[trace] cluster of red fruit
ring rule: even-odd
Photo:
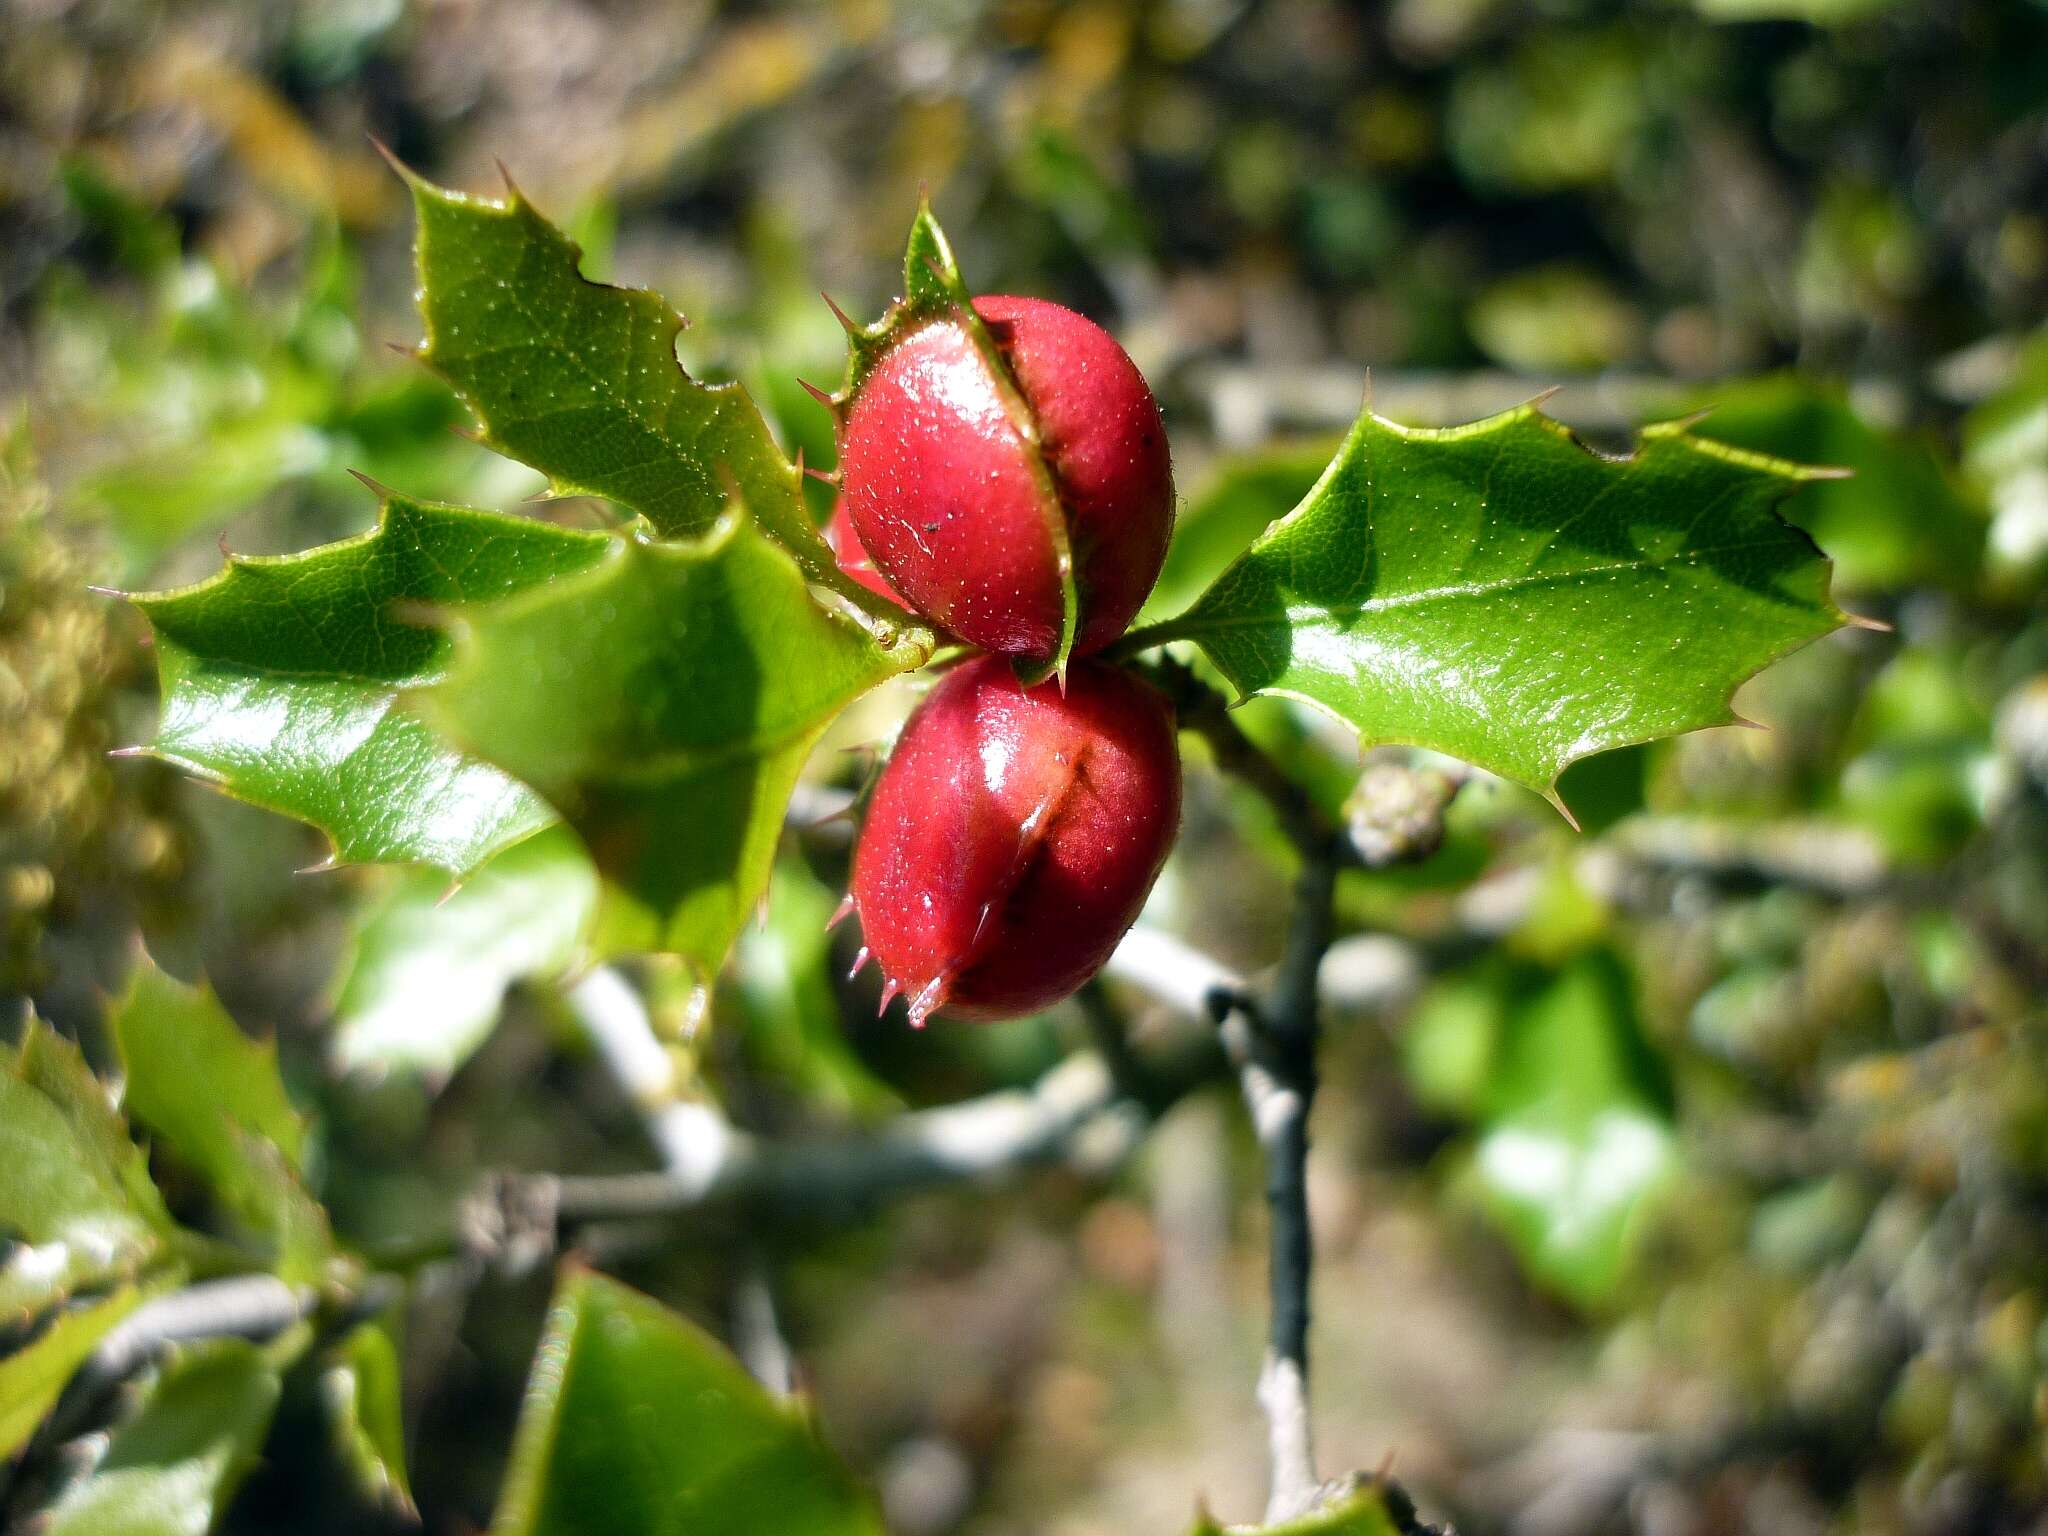
[[[1062,306],[1026,298],[984,297],[974,302],[994,358],[958,315],[913,325],[867,368],[838,413],[841,503],[827,532],[847,574],[922,615],[951,636],[989,653],[950,669],[910,718],[873,792],[855,852],[850,900],[885,979],[884,1003],[902,991],[916,1025],[936,1011],[981,1020],[1035,1012],[1069,995],[1097,971],[1134,920],[1170,848],[1180,813],[1180,775],[1171,705],[1137,676],[1089,655],[1120,637],[1156,582],[1172,528],[1174,491],[1160,410],[1132,360],[1104,330]],[[1043,672],[1070,626],[1075,642],[1063,678],[1025,687],[1018,668]]]

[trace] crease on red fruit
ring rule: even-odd
[[[974,301],[1030,416],[1025,424],[1013,419],[1005,387],[962,325],[939,317],[906,332],[865,373],[838,413],[843,505],[854,535],[883,579],[914,609],[960,638],[989,651],[1041,660],[1057,655],[1066,608],[1061,554],[1048,522],[1057,522],[1080,605],[1073,655],[1098,650],[1122,634],[1157,580],[1174,519],[1171,465],[1162,418],[1145,380],[1112,336],[1073,311],[1036,299],[992,295]]]
[[[883,969],[890,995],[908,993],[914,1025],[939,1011],[965,1019],[1000,1019],[1040,1010],[1070,994],[1097,970],[1136,917],[1171,845],[1179,818],[1180,776],[1170,705],[1130,673],[1097,662],[1076,663],[1064,696],[1052,684],[1023,689],[1004,657],[982,657],[947,674],[912,716],[875,788],[855,851],[852,895],[867,945]]]

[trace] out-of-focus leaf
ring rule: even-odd
[[[440,674],[448,657],[447,637],[430,623],[423,607],[495,600],[596,563],[610,546],[604,535],[570,532],[530,520],[390,497],[373,532],[296,556],[232,559],[221,573],[197,586],[135,598],[155,628],[164,703],[151,751],[243,799],[312,823],[329,834],[342,861],[419,861],[462,874],[554,819],[552,812],[529,787],[439,740],[419,718],[395,706],[400,690]]]
[[[411,1514],[413,1503],[405,1463],[399,1352],[389,1326],[375,1319],[353,1328],[333,1349],[322,1377],[322,1387],[335,1430],[341,1457],[368,1499]]]
[[[603,1276],[573,1266],[564,1273],[535,1362],[493,1531],[498,1536],[681,1536],[881,1536],[882,1524],[871,1500],[822,1445],[798,1409],[770,1398],[715,1341],[656,1302]]]
[[[839,572],[806,506],[797,470],[782,454],[746,391],[734,383],[707,387],[684,374],[674,350],[684,320],[657,294],[591,282],[579,273],[577,247],[513,191],[502,203],[472,198],[409,177],[417,215],[420,300],[426,333],[420,357],[451,384],[477,415],[491,446],[544,472],[559,493],[604,496],[642,515],[665,537],[703,536],[718,522],[732,484],[762,529],[788,549],[807,576],[876,614],[890,610]]]
[[[599,886],[587,853],[570,830],[556,825],[501,851],[451,894],[445,874],[431,869],[406,869],[358,916],[334,1003],[333,1055],[343,1069],[415,1072],[439,1083],[456,1071],[496,1024],[508,986],[522,979],[557,974],[572,962],[589,926]]]
[[[1268,530],[1187,612],[1146,637],[1196,640],[1243,695],[1269,691],[1314,702],[1355,726],[1366,744],[1407,743],[1450,753],[1552,797],[1562,769],[1591,753],[1733,720],[1731,690],[1763,666],[1846,622],[1828,596],[1828,565],[1809,539],[1777,516],[1776,503],[1817,472],[1703,441],[1674,424],[1646,429],[1634,457],[1614,461],[1588,452],[1563,428],[1527,405],[1465,428],[1409,429],[1364,413],[1324,477],[1296,509]]]
[[[1268,448],[1256,453],[1231,457],[1213,468],[1204,484],[1190,496],[1177,516],[1174,534],[1159,578],[1137,622],[1149,622],[1186,609],[1268,526],[1300,503],[1323,474],[1338,446],[1334,441],[1316,440]]]
[[[1274,1525],[1220,1527],[1206,1512],[1199,1516],[1190,1536],[1232,1536],[1236,1533],[1257,1533],[1261,1536],[1399,1536],[1418,1529],[1401,1496],[1385,1494],[1379,1488],[1367,1485],[1331,1507],[1314,1514]]]
[[[1485,1089],[1484,1125],[1474,1164],[1484,1200],[1532,1277],[1584,1306],[1606,1301],[1625,1272],[1636,1220],[1676,1168],[1676,1150],[1663,1074],[1640,1033],[1625,976],[1612,956],[1596,951],[1572,963],[1542,992],[1513,1008]]]
[[[244,1035],[206,986],[187,986],[164,974],[145,958],[110,1013],[110,1024],[121,1053],[126,1081],[124,1107],[183,1164],[200,1177],[238,1221],[265,1240],[279,1276],[299,1284],[317,1279],[332,1247],[324,1212],[298,1181],[298,1168],[306,1130],[278,1075],[274,1041],[259,1043]]]
[[[1549,27],[1527,29],[1519,46],[1498,63],[1459,69],[1447,105],[1446,130],[1453,159],[1473,182],[1537,193],[1606,181],[1639,146],[1651,116],[1640,44],[1627,28],[1572,30]]]
[[[1822,26],[1842,25],[1866,19],[1897,7],[1901,0],[1693,0],[1694,8],[1711,22],[1735,22],[1782,20],[1803,21]]]
[[[829,980],[831,947],[828,927],[838,900],[799,859],[787,858],[778,863],[771,882],[764,921],[743,930],[736,949],[734,973],[736,997],[747,1018],[746,1045],[762,1067],[802,1090],[807,1100],[854,1111],[877,1111],[898,1105],[897,1094],[870,1072],[846,1041],[838,1002]]]
[[[33,1018],[18,1050],[9,1053],[0,1077],[0,1233],[15,1240],[0,1266],[0,1321],[43,1307],[84,1285],[100,1285],[135,1274],[159,1252],[173,1227],[139,1149],[133,1145],[105,1090],[73,1044]]]
[[[2012,381],[1969,413],[1964,424],[1964,466],[1989,497],[1993,518],[1989,540],[1992,555],[2001,568],[2024,575],[2038,575],[2048,564],[2048,330],[2037,334],[2023,351]]]
[[[115,1430],[102,1461],[48,1512],[45,1536],[202,1536],[215,1526],[241,1481],[254,1464],[280,1395],[278,1373],[256,1346],[239,1340],[223,1340],[196,1348],[167,1364],[139,1414]]]
[[[5,1462],[25,1443],[54,1404],[74,1372],[90,1354],[101,1338],[139,1303],[144,1293],[135,1286],[125,1286],[85,1306],[64,1310],[29,1342],[0,1359],[0,1462]]]
[[[1720,389],[1696,402],[1709,412],[1694,428],[1700,436],[1750,451],[1853,471],[1851,477],[1813,485],[1785,507],[1786,518],[1810,533],[1834,561],[1841,586],[1850,591],[1885,591],[1921,581],[1966,586],[1977,566],[1984,538],[1983,519],[1949,480],[1927,442],[1869,426],[1839,390],[1792,374],[1781,374]]]
[[[546,795],[570,817],[607,879],[595,934],[600,951],[660,950],[682,954],[704,979],[715,973],[765,888],[786,805],[807,753],[839,710],[876,684],[929,658],[929,648],[895,630],[893,650],[846,616],[829,612],[814,599],[795,560],[737,509],[716,530],[690,545],[615,537],[602,564],[516,599],[465,613],[457,661],[448,678],[422,695],[423,705],[452,737]]]
[[[1488,287],[1474,301],[1467,322],[1479,346],[1501,364],[1534,375],[1591,372],[1633,359],[1643,347],[1643,316],[1613,286],[1583,267],[1562,264],[1524,270]]]

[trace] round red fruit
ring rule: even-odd
[[[1105,330],[1063,306],[1029,298],[988,296],[974,302],[1023,399],[1021,414],[962,324],[934,319],[898,340],[861,379],[839,421],[842,495],[858,538],[892,588],[950,633],[991,652],[1046,659],[1058,650],[1064,607],[1056,534],[1063,527],[1079,601],[1074,654],[1096,651],[1123,633],[1157,579],[1172,529],[1173,493],[1168,446],[1157,403],[1131,359]]]
[[[1169,851],[1179,820],[1181,782],[1172,708],[1158,692],[1126,671],[1100,662],[1078,662],[1068,673],[1064,694],[1054,682],[1026,689],[1006,659],[986,656],[949,671],[909,719],[870,800],[854,855],[851,897],[868,947],[885,973],[885,1002],[899,990],[909,996],[913,1024],[940,1010],[958,1018],[993,1020],[1039,1011],[1070,995],[1098,970],[1135,920]]]

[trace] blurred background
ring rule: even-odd
[[[1111,325],[1156,385],[1173,431],[1183,530],[1153,610],[1173,612],[1310,483],[1365,393],[1398,420],[1463,421],[1561,383],[1552,410],[1611,448],[1641,422],[1704,409],[1707,435],[1856,472],[1787,504],[1832,555],[1844,603],[1893,627],[1844,632],[1776,667],[1740,700],[1770,731],[1719,730],[1581,763],[1564,784],[1586,836],[1523,792],[1481,781],[1457,798],[1443,850],[1409,871],[1349,874],[1311,1176],[1318,1240],[1314,1393],[1324,1466],[1391,1466],[1431,1514],[1470,1532],[2041,1532],[2048,1522],[2048,33],[2037,0],[1117,0],[776,5],[644,0],[0,0],[0,999],[24,997],[90,1043],[139,942],[281,1042],[293,1088],[322,1114],[321,1191],[351,1242],[394,1253],[483,1168],[617,1170],[651,1163],[634,1116],[565,1029],[548,931],[437,929],[434,881],[385,869],[316,874],[318,836],[108,749],[146,738],[156,695],[141,624],[88,589],[196,580],[232,550],[279,553],[361,530],[375,509],[348,469],[416,494],[513,508],[539,479],[465,441],[453,398],[414,363],[408,207],[370,136],[437,181],[490,193],[509,175],[584,245],[591,274],[659,287],[694,321],[681,350],[693,372],[745,379],[789,446],[829,464],[830,424],[797,381],[835,382],[844,352],[821,288],[861,315],[893,295],[919,187],[928,189],[974,288],[1051,296]],[[1259,1507],[1264,1447],[1251,1395],[1265,1313],[1258,1159],[1223,1084],[1173,1106],[1127,1164],[1046,1171],[998,1194],[936,1193],[847,1224],[765,1232],[682,1223],[598,1257],[726,1336],[765,1283],[827,1435],[879,1486],[898,1536],[1107,1536],[1183,1529],[1198,1493],[1230,1519]],[[1033,1079],[1085,1035],[1073,1011],[1001,1028],[908,1030],[842,977],[852,936],[821,933],[845,877],[843,837],[792,845],[771,907],[693,1045],[704,1088],[756,1130],[836,1126]],[[486,1523],[548,1287],[540,1272],[420,1306],[405,1360],[415,1491],[431,1532]],[[1251,970],[1275,955],[1289,872],[1284,842],[1260,810],[1196,763],[1185,838],[1147,918]],[[316,1394],[286,1408],[229,1529],[402,1530],[333,1471]],[[1336,806],[1361,771],[1351,742],[1267,700],[1246,722]],[[905,705],[894,693],[857,710],[816,772],[853,783],[842,748],[885,736]],[[1182,1027],[1111,991],[1144,1042]]]

